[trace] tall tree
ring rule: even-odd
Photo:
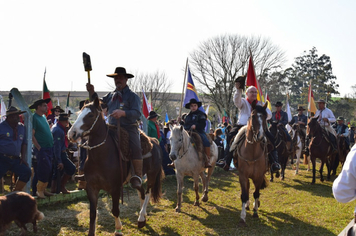
[[[317,50],[314,46],[308,53],[304,51],[303,55],[295,59],[295,63],[293,64],[294,72],[295,77],[290,79],[291,88],[295,88],[303,86],[309,82],[309,80],[312,80],[312,86],[314,95],[317,99],[321,98],[325,99],[328,95],[339,94],[338,90],[337,90],[339,86],[336,82],[336,76],[333,75],[332,71],[332,67],[330,57],[324,54],[319,57],[317,53]],[[296,95],[300,95],[301,91],[296,90]]]
[[[212,38],[204,42],[194,51],[190,55],[191,59],[189,63],[194,81],[197,81],[196,87],[216,106],[217,110],[221,113],[225,110],[230,117],[235,109],[233,103],[234,81],[239,75],[246,74],[250,55],[250,50],[253,56],[257,79],[266,70],[280,68],[285,60],[285,55],[279,48],[271,43],[269,39],[263,39],[260,37],[248,37],[237,35],[225,35]],[[264,88],[266,81],[261,80],[260,85]]]

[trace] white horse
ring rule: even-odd
[[[176,213],[181,211],[182,198],[183,184],[183,180],[184,176],[188,175],[193,177],[194,181],[194,188],[196,195],[196,199],[194,203],[195,206],[199,206],[199,176],[201,177],[203,185],[204,194],[201,200],[204,202],[208,202],[208,189],[211,175],[212,175],[218,156],[218,149],[217,145],[213,142],[211,142],[210,161],[212,167],[208,169],[207,177],[205,174],[205,162],[204,158],[199,158],[199,154],[193,146],[191,142],[189,134],[184,130],[183,126],[170,126],[171,134],[170,141],[171,139],[171,151],[169,155],[170,158],[174,163],[176,171],[177,185],[177,200]],[[200,156],[204,155],[203,152]]]
[[[296,174],[298,174],[300,161],[300,158],[302,154],[302,148],[303,146],[302,141],[300,137],[298,132],[288,124],[286,126],[287,131],[291,134],[292,141],[294,138],[296,134],[297,141],[296,150],[294,150],[293,154],[295,154],[296,158],[297,158],[296,163],[295,175]],[[291,161],[292,160],[293,162],[294,157],[293,155]]]

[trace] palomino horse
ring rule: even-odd
[[[97,211],[97,206],[99,191],[102,189],[108,192],[112,198],[112,213],[115,218],[115,235],[121,235],[122,224],[119,217],[120,210],[119,207],[119,201],[122,191],[122,187],[124,183],[130,176],[130,163],[122,160],[121,153],[119,159],[119,152],[114,139],[110,134],[108,125],[105,122],[99,100],[96,98],[93,103],[85,105],[80,112],[76,121],[68,132],[68,136],[71,141],[75,141],[80,138],[87,137],[87,142],[86,147],[88,150],[88,157],[85,163],[84,172],[87,183],[86,191],[90,204],[90,221],[89,236],[95,235],[95,223]],[[149,139],[153,146],[151,151],[152,157],[144,159],[143,168],[143,174],[147,174],[147,188],[146,193],[143,188],[139,191],[139,197],[141,201],[141,209],[138,220],[138,227],[143,227],[146,222],[146,208],[150,199],[157,203],[161,196],[161,178],[163,177],[162,164],[162,151],[154,139]]]
[[[264,131],[268,128],[266,122],[267,114],[266,110],[267,102],[263,107],[252,103],[252,111],[247,126],[242,127],[237,134],[229,151],[234,151],[234,163],[238,162],[238,168],[239,180],[241,188],[241,195],[242,207],[240,224],[246,227],[246,209],[249,209],[249,192],[250,184],[249,179],[252,179],[255,187],[255,191],[253,195],[255,199],[253,217],[258,218],[258,209],[260,205],[259,197],[260,195],[260,189],[267,187],[267,179],[264,175],[268,169],[267,150],[267,142]]]
[[[291,157],[291,164],[293,164],[293,161],[296,156],[296,165],[295,174],[298,174],[300,161],[300,156],[301,158],[303,148],[303,144],[302,140],[303,140],[300,136],[300,128],[299,124],[293,124],[292,128],[291,126],[287,124],[286,127],[289,132],[289,133],[291,136],[293,144],[293,147]]]
[[[277,122],[272,122],[270,128],[269,126],[269,130],[274,137],[276,145],[276,150],[277,148],[279,162],[281,166],[281,179],[284,180],[285,176],[285,171],[290,154],[291,154],[287,146],[287,142],[285,138],[285,133],[282,129],[282,128],[278,127]],[[271,173],[271,177],[270,181],[273,182],[273,173]],[[276,173],[276,178],[280,177],[279,176],[279,172]]]
[[[313,169],[313,178],[311,184],[315,184],[316,164],[316,158],[319,158],[321,160],[321,164],[319,172],[320,174],[320,179],[323,183],[324,179],[322,172],[324,164],[326,163],[328,173],[327,176],[327,180],[330,180],[330,175],[335,158],[335,154],[333,154],[333,149],[331,145],[326,138],[327,133],[322,128],[318,122],[319,115],[318,117],[310,118],[308,122],[307,129],[307,134],[310,138],[309,151],[310,149],[310,158],[312,163]]]
[[[183,126],[170,126],[171,134],[171,151],[169,155],[170,158],[174,163],[176,171],[177,187],[177,201],[176,212],[180,212],[182,203],[183,182],[184,176],[188,175],[193,177],[194,181],[194,188],[196,196],[194,204],[195,206],[199,206],[199,176],[201,177],[203,185],[203,189],[204,193],[202,199],[203,203],[208,201],[208,191],[210,179],[214,169],[218,156],[218,148],[214,142],[210,142],[211,144],[210,162],[212,167],[208,169],[207,177],[205,174],[205,161],[202,157],[203,153],[197,151],[191,142],[191,139],[187,131],[184,130]],[[197,133],[195,138],[200,139],[200,137]]]

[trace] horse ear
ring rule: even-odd
[[[255,109],[257,102],[257,100],[254,100],[251,105],[253,109]]]
[[[182,125],[181,124],[180,129],[182,132],[184,127]]]
[[[317,117],[312,117],[311,119],[313,120],[317,120],[319,118],[319,114]]]
[[[98,97],[95,97],[94,102],[93,103],[96,108],[99,108],[100,106],[100,102]]]
[[[268,102],[265,102],[265,104],[263,106],[264,109],[266,109],[268,104]]]

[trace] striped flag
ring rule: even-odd
[[[272,111],[272,108],[271,103],[269,97],[267,93],[267,90],[266,93],[266,102],[269,104],[267,106],[270,111]]]
[[[186,89],[184,102],[183,106],[188,103],[189,103],[190,99],[195,99],[199,102],[200,101],[198,97],[196,89],[190,72],[189,67],[187,69],[187,85]],[[204,111],[202,112],[206,113],[205,112],[203,106],[199,107],[199,110]]]
[[[169,122],[169,118],[167,113],[166,111],[165,121],[165,125]]]
[[[43,81],[43,87],[42,98],[45,99],[50,98],[50,91],[49,91],[45,80],[46,72],[46,67],[45,69]],[[51,110],[53,108],[52,101],[51,101],[47,104],[48,110],[46,116],[47,116],[52,113]]]

